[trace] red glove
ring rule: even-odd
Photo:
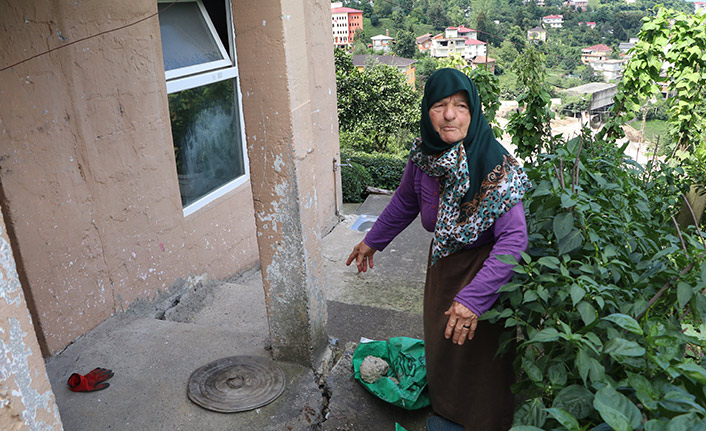
[[[71,375],[68,380],[68,384],[71,390],[75,392],[88,392],[101,390],[109,387],[110,383],[102,383],[114,376],[112,370],[101,368],[95,368],[84,376],[77,373]]]

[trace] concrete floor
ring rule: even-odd
[[[47,361],[47,368],[65,429],[69,431],[128,430],[336,430],[344,431],[394,430],[397,422],[409,431],[423,431],[431,409],[409,411],[389,405],[370,394],[352,377],[351,353],[360,337],[383,339],[395,336],[422,337],[421,305],[427,252],[431,234],[423,230],[418,219],[383,252],[375,255],[375,268],[364,274],[357,274],[354,267],[346,267],[345,262],[352,248],[365,234],[349,229],[358,214],[378,214],[389,200],[388,196],[371,196],[363,205],[343,207],[350,214],[322,240],[328,309],[329,357],[317,371],[294,364],[277,362],[286,374],[285,392],[270,404],[248,412],[224,414],[202,409],[187,398],[187,381],[192,372],[206,363],[228,356],[251,355],[268,357],[268,330],[260,270],[254,269],[228,280],[214,281],[196,278],[185,280],[156,302],[138,304],[128,312],[115,315]],[[66,381],[72,372],[86,373],[96,367],[111,368],[115,373],[109,388],[99,392],[76,393],[69,391]]]

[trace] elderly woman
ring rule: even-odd
[[[512,353],[496,357],[503,326],[478,320],[491,307],[499,296],[498,289],[512,277],[511,266],[499,261],[496,256],[510,254],[518,258],[527,245],[526,221],[521,199],[530,186],[527,177],[517,162],[496,140],[483,114],[476,87],[466,75],[455,69],[439,69],[427,80],[421,107],[421,138],[415,141],[400,185],[389,203],[363,241],[355,246],[347,261],[347,266],[355,260],[359,273],[373,267],[373,254],[383,249],[420,214],[424,229],[435,232],[430,249],[424,293],[424,326],[428,387],[433,410],[438,416],[431,417],[427,424],[428,430],[444,430],[505,431],[511,427],[514,407],[510,386],[513,382]]]

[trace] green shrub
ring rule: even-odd
[[[702,356],[704,341],[682,331],[682,320],[699,323],[706,321],[706,274],[705,245],[694,231],[677,231],[672,220],[686,189],[684,170],[656,162],[643,167],[624,156],[624,148],[592,138],[586,129],[583,135],[568,141],[556,140],[553,154],[541,154],[534,163],[524,165],[534,187],[524,198],[530,246],[514,270],[516,277],[500,289],[503,295],[496,307],[483,315],[484,319],[503,321],[517,337],[516,391],[524,402],[515,410],[515,429],[538,430],[702,430],[706,415],[706,359]],[[515,263],[514,257],[500,256],[500,261]]]
[[[341,171],[342,191],[342,196],[343,202],[350,203],[358,203],[364,201],[364,195],[365,187],[372,184],[372,177],[365,167],[357,163],[351,162],[349,166],[343,166]]]
[[[341,154],[342,160],[346,160],[350,159],[351,162],[361,165],[365,168],[372,178],[371,183],[365,185],[390,190],[395,190],[398,186],[402,177],[407,161],[407,153],[400,155],[394,155],[379,153],[368,153],[344,150]]]

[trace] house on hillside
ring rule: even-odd
[[[544,27],[546,28],[547,26],[551,28],[561,28],[563,24],[563,15],[549,15],[543,17],[542,20]]]
[[[695,13],[699,14],[703,14],[706,13],[706,2],[700,1],[696,1],[698,2],[694,2]]]
[[[529,29],[527,34],[528,36],[528,40],[538,42],[538,41],[545,42],[546,42],[547,38],[547,32],[544,28],[540,27],[536,27],[531,29]]]
[[[429,51],[431,47],[432,43],[432,33],[428,33],[421,36],[417,37],[415,43],[419,52],[425,53]]]
[[[588,0],[568,0],[563,3],[564,6],[572,8],[579,10],[586,11],[588,7]]]
[[[69,1],[22,0],[3,8],[0,18],[0,81],[2,132],[0,139],[0,249],[0,309],[2,429],[63,429],[42,359],[56,354],[113,315],[155,300],[193,276],[207,275],[210,280],[220,280],[261,267],[272,357],[313,367],[328,346],[321,238],[339,222],[341,202],[340,170],[332,169],[340,159],[330,10],[325,3],[302,0],[197,0],[161,3],[153,0]]]
[[[407,84],[415,86],[416,78],[416,60],[390,55],[353,55],[352,58],[353,65],[360,71],[366,68],[370,64],[378,63],[396,67],[405,77]]]
[[[626,57],[624,58],[629,58],[631,54],[628,54],[628,51],[633,48],[638,41],[638,38],[630,38],[628,42],[620,42],[618,48],[620,52],[620,55]]]
[[[331,11],[332,29],[334,45],[339,48],[349,48],[354,42],[355,32],[359,29],[363,29],[363,20],[362,11],[342,6],[342,2],[335,2],[331,4]]]
[[[395,39],[389,36],[389,30],[386,30],[386,35],[378,35],[371,37],[373,51],[391,52],[392,44],[394,44]]]
[[[597,23],[595,22],[579,22],[578,25],[581,26],[585,25],[590,28],[594,29],[597,25]]]
[[[618,81],[622,78],[624,69],[628,59],[608,59],[606,60],[601,60],[590,62],[589,64],[597,73],[601,73],[603,76],[605,81]]]
[[[581,54],[581,60],[583,64],[589,64],[596,61],[608,60],[612,52],[612,48],[604,44],[595,45],[583,48]]]
[[[496,58],[488,57],[479,55],[479,56],[474,57],[471,61],[472,68],[474,69],[477,67],[483,67],[492,72],[493,74],[495,71]]]
[[[452,55],[459,55],[468,61],[477,56],[487,56],[487,43],[477,39],[478,31],[462,26],[457,27],[448,27],[443,34],[439,34],[431,38],[430,56],[435,57],[446,57]]]
[[[617,85],[608,83],[591,83],[567,89],[566,93],[570,95],[575,95],[589,101],[589,103],[585,110],[574,112],[566,112],[569,114],[580,117],[585,120],[591,120],[592,123],[600,121],[608,112],[614,102],[613,97],[617,92]]]
[[[445,29],[445,37],[448,38],[456,38],[454,37],[477,39],[478,37],[478,31],[468,28],[464,26],[460,26],[456,27],[449,27]]]

